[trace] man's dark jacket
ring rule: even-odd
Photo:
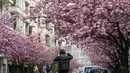
[[[61,64],[62,61],[66,61],[64,62],[68,63],[63,66],[68,66],[67,72],[68,70],[69,72],[69,64],[71,59],[73,59],[73,56],[71,54],[67,53],[67,55],[63,54],[61,54],[61,55],[54,58],[54,61],[58,62],[58,72],[61,71],[62,71]]]

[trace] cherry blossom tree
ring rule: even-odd
[[[26,36],[23,34],[15,30],[14,31],[12,27],[11,27],[15,18],[16,21],[17,16],[10,16],[6,14],[4,14],[1,16],[0,25],[0,51],[1,51],[6,55],[4,56],[8,57],[9,63],[13,62],[14,65],[13,65],[16,69],[16,71],[15,72],[19,71],[17,69],[22,70],[21,72],[25,71],[25,67],[30,67],[33,72],[34,65],[35,66],[40,65],[45,66],[43,65],[48,65],[53,63],[53,57],[56,55],[55,50],[48,47],[45,44],[41,43],[35,41],[37,40],[32,39],[32,36]]]
[[[110,68],[114,70],[119,73],[128,73],[128,50],[130,46],[130,21],[129,23],[130,17],[130,13],[129,9],[130,3],[128,0],[51,0],[47,1],[41,0],[36,7],[37,8],[41,9],[47,16],[46,18],[48,22],[53,22],[55,25],[55,27],[57,35],[59,35],[63,37],[69,37],[69,39],[71,42],[76,44],[84,50],[89,55],[91,59],[96,65],[100,65],[105,67]],[[45,8],[45,5],[47,5],[49,6]]]
[[[17,67],[22,69],[27,66],[31,67],[32,69],[34,66],[43,65],[41,66],[48,65],[49,65],[53,63],[53,59],[55,55],[56,56],[55,50],[53,49],[51,49],[46,46],[44,45],[46,44],[41,43],[37,43],[33,41],[28,37],[16,31],[12,30],[8,27],[7,27],[0,25],[1,29],[0,30],[0,50],[3,51],[6,56],[10,58],[8,59],[11,60],[13,59],[13,61]]]
[[[70,73],[74,70],[80,68],[78,67],[82,67],[83,66],[76,61],[78,60],[72,59],[70,62],[70,72],[69,70]]]

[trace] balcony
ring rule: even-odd
[[[5,4],[10,4],[14,2],[11,0],[0,0],[1,1]]]
[[[30,5],[30,1],[29,0],[25,0],[25,3],[29,5]]]
[[[10,6],[9,9],[10,12],[13,13],[21,13],[21,11],[19,7],[17,6]]]

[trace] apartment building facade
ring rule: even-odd
[[[29,35],[30,35],[34,36],[37,42],[41,42],[52,48],[56,47],[55,46],[55,37],[54,26],[51,22],[41,23],[44,18],[36,18],[36,21],[38,22],[32,21],[31,21],[28,19],[23,20],[21,17],[26,17],[30,15],[29,12],[27,14],[26,11],[27,9],[31,9],[31,8],[35,7],[36,3],[34,1],[30,0],[12,0],[12,2],[9,7],[8,9],[11,14],[12,15],[16,15],[16,14],[20,16],[14,23],[13,28],[18,31],[28,36]]]
[[[37,18],[37,21],[39,21],[39,23],[35,23],[34,21],[31,21],[28,19],[25,20],[19,17],[20,18],[17,18],[12,27],[13,29],[18,31],[28,36],[30,35],[35,37],[38,42],[41,42],[47,45],[48,47],[55,48],[55,37],[54,30],[54,26],[51,22],[43,23],[45,24],[41,23],[40,23],[42,19]],[[18,15],[23,16],[25,17],[29,15],[26,13],[26,9],[31,7],[36,5],[34,4],[29,0],[0,0],[0,10],[1,12],[0,17],[3,12],[4,14],[4,9],[5,5],[6,7],[12,16],[13,15]],[[3,53],[0,50],[0,73],[7,73],[7,60]]]
[[[27,16],[26,12],[25,14],[26,7],[27,9],[30,4],[28,0],[13,0],[13,3],[9,6],[8,10],[11,14],[12,15],[16,15],[16,14],[20,16],[20,15],[23,16]],[[29,28],[29,23],[31,22],[27,21],[26,21],[19,17],[20,18],[17,18],[16,22],[14,22],[13,28],[18,31],[25,34],[29,31],[26,30]]]
[[[0,73],[7,73],[8,72],[7,67],[7,59],[5,55],[3,53],[1,49],[0,52]],[[13,3],[13,1],[11,0],[0,0],[0,21],[1,19],[0,23],[4,23],[2,21],[2,14],[3,16],[5,12],[7,7],[10,6],[8,5]]]
[[[34,35],[36,35],[36,40],[37,38],[38,42],[41,42],[47,45],[48,47],[55,48],[55,35],[54,24],[51,22],[44,22],[45,18],[43,17],[38,17],[40,18],[36,18],[35,21],[31,21],[30,23],[32,26],[32,30],[31,34]],[[34,8],[36,4],[34,1],[29,1],[30,3],[29,8]],[[41,12],[41,16],[46,16],[44,13],[43,15],[41,10]]]

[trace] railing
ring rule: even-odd
[[[9,7],[9,11],[13,13],[21,13],[21,10],[18,5],[14,5],[16,6],[11,6]]]

